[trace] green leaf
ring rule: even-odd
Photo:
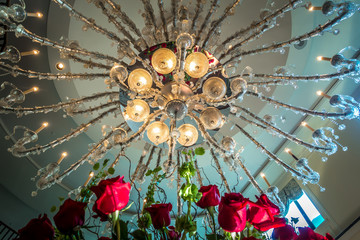
[[[146,233],[143,231],[138,229],[138,230],[133,231],[135,232],[130,233],[134,238],[136,240],[146,240]]]
[[[161,166],[158,167],[153,170],[154,173],[160,172],[159,171],[162,169]]]
[[[204,155],[205,153],[205,149],[201,147],[195,149],[195,154],[198,155]]]
[[[56,206],[52,206],[50,210],[50,212],[55,212],[57,208]]]
[[[103,163],[103,167],[105,167],[110,160],[109,159],[105,159]]]
[[[60,202],[64,201],[64,197],[58,197],[58,198]]]
[[[107,170],[110,175],[114,174],[115,173],[115,169],[111,167],[112,168],[110,168]]]
[[[101,164],[98,163],[94,164],[93,169],[94,171],[95,169],[95,171],[99,169],[100,165]]]
[[[120,222],[120,226],[121,232],[120,230],[121,240],[125,240],[129,239],[128,236],[128,223],[130,222],[125,222],[121,220],[119,220]]]
[[[134,202],[131,202],[127,207],[121,210],[123,212],[127,210],[132,206]]]
[[[146,173],[145,175],[148,176],[150,176],[153,172],[150,168]]]

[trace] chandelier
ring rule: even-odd
[[[179,165],[181,151],[202,144],[208,146],[226,190],[231,191],[222,168],[222,160],[234,171],[243,170],[252,184],[260,193],[264,192],[246,166],[233,136],[224,136],[219,140],[213,136],[224,126],[229,125],[253,143],[264,154],[304,183],[319,184],[320,175],[310,168],[306,158],[299,158],[289,149],[285,149],[296,161],[295,166],[289,165],[256,139],[250,131],[246,130],[244,124],[262,129],[277,137],[286,139],[312,151],[317,151],[326,155],[334,154],[340,145],[333,129],[326,127],[315,129],[305,122],[301,124],[312,132],[313,142],[307,142],[283,130],[274,123],[271,115],[260,116],[242,103],[245,98],[259,99],[267,105],[283,108],[307,116],[334,120],[359,119],[359,104],[352,97],[344,95],[330,95],[319,90],[318,96],[329,99],[330,105],[337,108],[336,112],[318,111],[296,106],[276,100],[276,96],[267,96],[267,90],[271,87],[279,87],[304,82],[328,81],[347,78],[359,80],[360,61],[346,54],[353,48],[345,48],[333,56],[319,57],[318,60],[328,62],[335,70],[329,74],[301,75],[292,73],[285,67],[278,68],[273,74],[255,73],[250,66],[240,69],[240,63],[245,57],[273,52],[282,53],[290,46],[299,47],[311,39],[320,37],[327,32],[339,33],[332,28],[359,11],[359,5],[349,1],[327,1],[320,7],[298,0],[291,0],[275,9],[270,2],[267,9],[261,9],[260,18],[243,29],[234,29],[230,36],[224,37],[221,30],[227,18],[233,14],[242,1],[234,0],[226,6],[224,11],[214,16],[220,4],[219,0],[208,1],[198,0],[189,7],[176,0],[168,1],[170,9],[165,11],[164,1],[157,1],[158,16],[149,0],[142,0],[145,26],[141,31],[126,11],[126,2],[121,5],[115,0],[88,0],[89,4],[93,4],[101,10],[104,16],[121,34],[116,34],[74,8],[65,0],[52,0],[67,11],[71,16],[85,23],[83,30],[90,29],[104,35],[116,44],[118,52],[112,56],[85,49],[77,41],[59,42],[37,35],[20,24],[28,17],[41,15],[26,12],[24,0],[18,0],[22,3],[0,7],[0,20],[4,27],[1,33],[12,32],[17,37],[27,38],[36,43],[58,50],[61,57],[83,64],[87,68],[101,70],[97,73],[43,73],[21,68],[15,64],[24,56],[39,54],[37,50],[25,53],[8,44],[0,55],[0,70],[15,76],[20,75],[41,80],[84,80],[103,79],[110,90],[50,105],[27,107],[20,107],[27,95],[39,91],[38,86],[27,90],[20,89],[10,82],[4,82],[1,86],[2,93],[8,92],[0,101],[0,113],[5,114],[15,114],[19,117],[63,110],[67,116],[87,115],[92,118],[66,134],[43,145],[36,144],[40,134],[50,123],[44,122],[36,131],[20,125],[14,126],[14,135],[8,135],[16,142],[9,150],[15,157],[23,157],[48,151],[84,132],[111,114],[117,118],[117,125],[102,127],[103,137],[93,144],[85,155],[72,164],[68,169],[60,170],[60,164],[68,153],[62,153],[60,159],[39,170],[36,186],[40,191],[60,182],[84,163],[95,164],[110,150],[116,148],[118,153],[108,171],[112,172],[121,157],[126,157],[125,150],[136,141],[144,142],[144,149],[134,171],[129,177],[131,182],[143,183],[153,155],[158,153],[158,163],[168,175],[173,174]],[[262,37],[265,32],[277,27],[277,20],[286,13],[294,10],[320,12],[331,19],[309,31],[284,41],[270,43],[250,49],[244,47]],[[277,195],[278,189],[270,184],[262,174],[269,187],[266,192],[279,206],[283,206]],[[55,67],[60,71],[66,67],[60,61]],[[202,175],[196,164],[199,183],[202,184]],[[160,164],[163,152],[167,152],[165,160]],[[149,161],[144,164],[144,159],[149,154]],[[92,107],[89,103],[98,104]]]

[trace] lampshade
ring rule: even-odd
[[[156,121],[154,122],[148,126],[147,131],[147,136],[151,142],[152,142],[157,145],[162,143],[165,142],[168,138],[169,134],[169,130],[168,126],[164,123],[160,121]]]
[[[198,138],[198,132],[196,128],[193,125],[189,124],[182,124],[178,129],[180,133],[180,137],[177,139],[180,144],[184,146],[191,146],[196,143],[196,142]]]
[[[205,82],[203,86],[203,92],[207,97],[211,99],[216,100],[223,98],[225,96],[227,88],[225,82],[220,78],[216,77],[212,77],[205,81]]]
[[[149,72],[143,69],[139,68],[134,70],[130,73],[130,74],[128,78],[128,84],[131,90],[132,90],[139,93],[145,92],[151,88],[152,84],[153,83],[152,78]]]
[[[167,48],[161,48],[154,52],[154,53],[151,60],[152,65],[156,71],[157,72],[161,74],[168,74],[172,72],[175,69],[176,65],[176,56],[173,51]]]
[[[116,81],[117,82],[124,82],[128,76],[128,72],[126,68],[124,66],[117,64],[116,64],[111,68],[110,73],[110,78]]]
[[[204,125],[206,129],[212,130],[215,129],[219,128],[223,125],[224,121],[222,113],[216,108],[214,107],[209,107],[202,111],[200,115],[200,119]]]
[[[149,106],[145,101],[138,99],[134,99],[133,101],[129,102],[126,108],[126,112],[131,120],[137,122],[141,122],[145,120],[148,116],[150,112],[150,110]]]
[[[187,57],[185,61],[185,70],[187,74],[193,78],[199,78],[205,75],[207,72],[209,68],[209,61],[205,54],[204,54],[200,52],[196,52],[192,53],[188,56]]]

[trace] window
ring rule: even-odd
[[[293,201],[290,205],[288,213],[285,217],[291,222],[291,218],[299,218],[299,220],[296,224],[295,226],[298,227],[309,227],[313,229],[316,229],[323,221],[324,223],[324,219],[309,198],[305,192],[303,192],[303,194],[297,201]]]

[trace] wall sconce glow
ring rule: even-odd
[[[41,127],[36,130],[35,129],[35,133],[37,133],[37,134],[41,132],[41,131],[47,127],[48,127],[49,123],[48,125],[48,122],[44,122],[41,126]]]
[[[37,55],[41,52],[40,51],[35,49],[35,50],[23,52],[21,52],[21,56],[24,56]]]
[[[24,95],[26,95],[33,92],[36,92],[40,89],[37,87],[33,87],[23,92]]]
[[[66,152],[64,152],[60,155],[62,156],[58,159],[57,164],[59,165],[62,161],[64,158],[68,156],[68,153]]]
[[[27,13],[28,18],[29,17],[33,17],[42,18],[43,16],[44,15],[40,12],[35,12],[37,13]]]

